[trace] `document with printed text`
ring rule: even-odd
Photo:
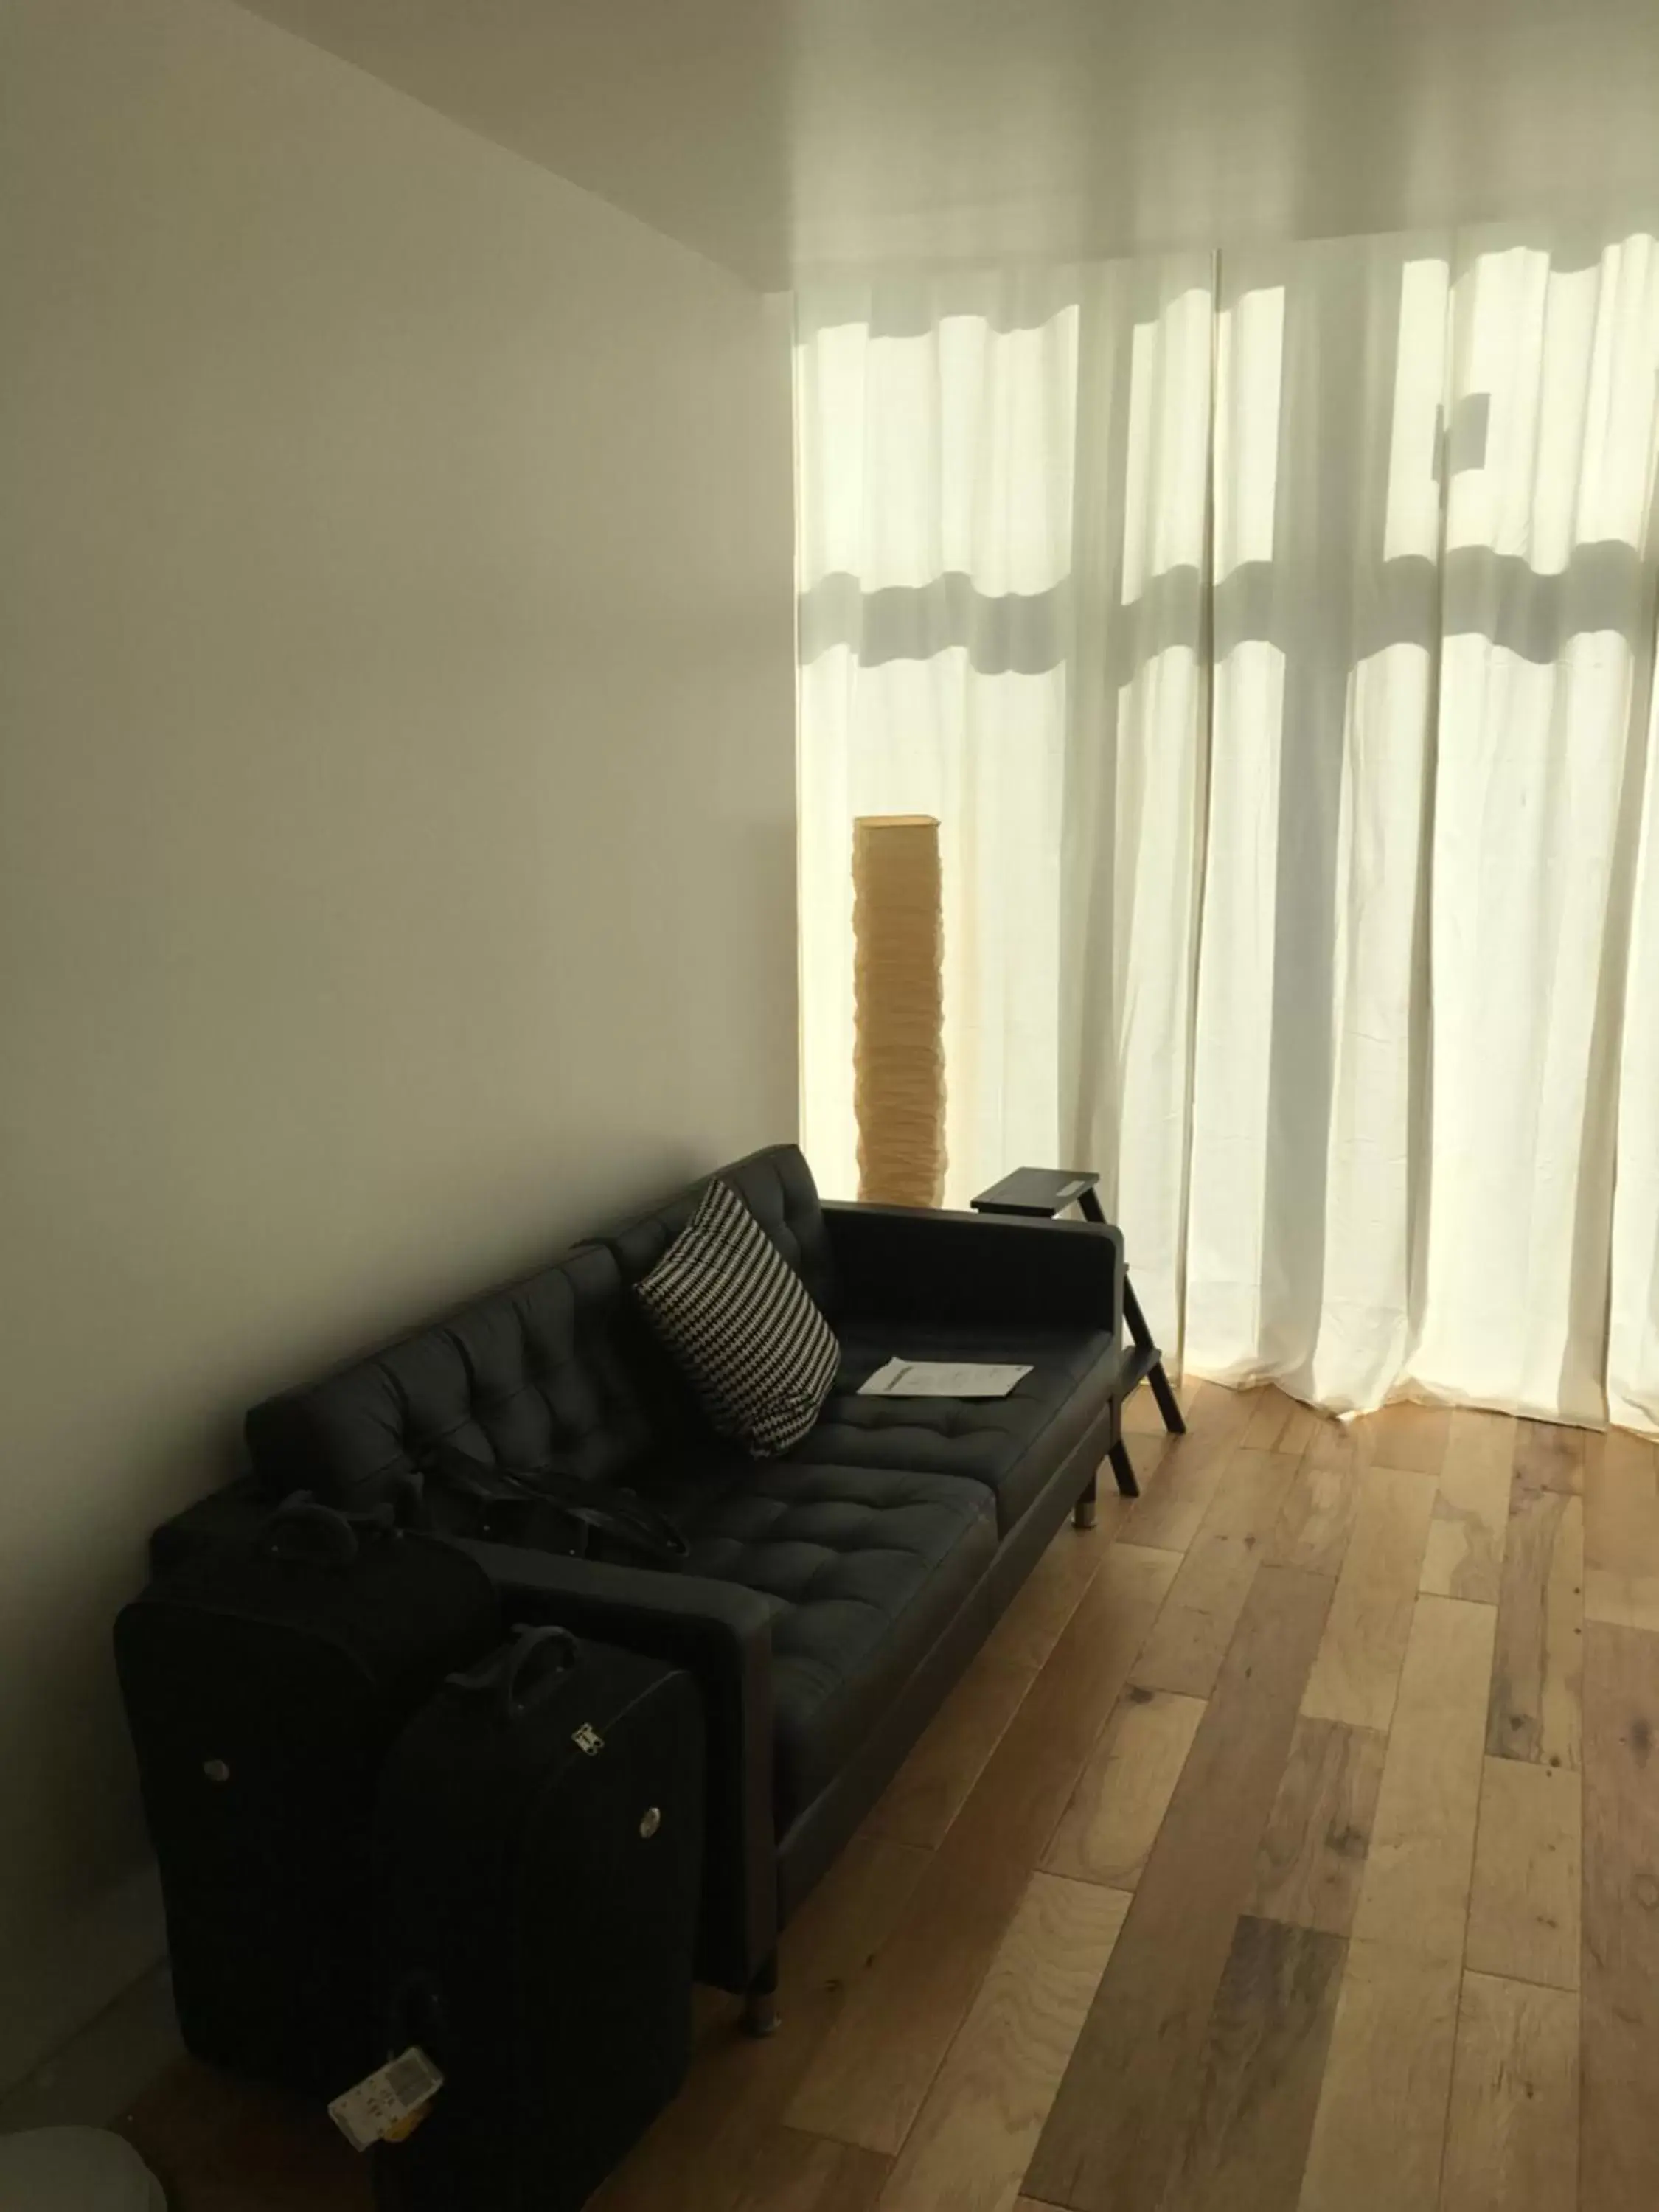
[[[1008,1396],[1018,1381],[1031,1371],[1029,1365],[908,1361],[894,1358],[862,1384],[858,1395],[913,1397],[998,1398]]]

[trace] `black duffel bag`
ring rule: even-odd
[[[426,1448],[418,1456],[418,1500],[408,1507],[421,1526],[439,1533],[511,1544],[617,1564],[678,1570],[687,1558],[687,1540],[667,1517],[632,1491],[556,1473],[486,1465],[445,1439]]]

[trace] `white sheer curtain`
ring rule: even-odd
[[[1338,1409],[1405,1392],[1659,1429],[1659,781],[1655,766],[1653,477],[1659,440],[1659,244],[1640,230],[1607,242],[1492,234],[1382,239],[932,284],[890,283],[801,301],[797,356],[800,501],[804,1140],[827,1188],[852,1189],[849,844],[855,812],[933,811],[945,825],[951,1203],[1023,1160],[1098,1165],[1154,1328],[1201,1373],[1266,1378]]]
[[[851,1194],[857,1185],[853,1097],[851,823],[864,812],[917,812],[939,816],[946,907],[945,1031],[950,1200],[960,1203],[977,1163],[1052,1154],[1057,1126],[1056,995],[1060,914],[1054,891],[1067,711],[1066,652],[1079,312],[1074,272],[1048,277],[835,292],[800,301],[797,410],[800,605],[800,903],[805,1143],[824,1188]]]

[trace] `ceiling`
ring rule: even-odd
[[[830,271],[925,262],[1094,257],[1247,239],[1350,234],[1535,216],[1619,216],[1659,208],[1659,0],[243,0],[247,6],[606,198],[768,289]]]

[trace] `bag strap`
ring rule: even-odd
[[[668,1518],[632,1492],[605,1487],[550,1471],[524,1471],[500,1466],[488,1468],[445,1438],[430,1446],[423,1455],[424,1469],[443,1486],[487,1505],[510,1502],[551,1504],[584,1526],[661,1564],[682,1565],[690,1553],[686,1539]]]

